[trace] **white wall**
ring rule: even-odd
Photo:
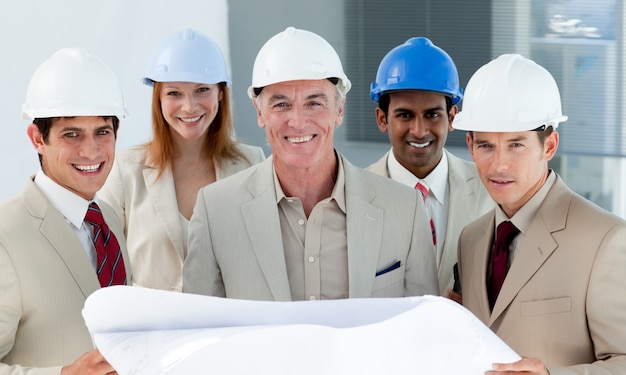
[[[30,77],[36,68],[55,51],[64,47],[84,47],[110,65],[120,80],[130,116],[122,121],[117,144],[118,150],[147,141],[150,137],[150,111],[151,89],[141,84],[140,80],[153,46],[162,38],[170,33],[191,27],[214,38],[229,61],[228,17],[227,0],[55,0],[19,0],[2,2],[0,9],[2,20],[0,27],[2,57],[0,59],[0,122],[2,129],[0,140],[0,172],[2,179],[0,186],[0,202],[5,200],[20,190],[29,176],[35,173],[39,166],[36,152],[28,140],[26,134],[27,121],[21,118],[21,109]]]

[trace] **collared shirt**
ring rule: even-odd
[[[341,158],[338,157],[338,175],[331,196],[317,203],[307,219],[300,199],[296,197],[286,197],[274,169],[274,178],[284,251],[292,300],[307,300],[348,298],[348,266],[346,220],[345,187],[345,177]]]
[[[429,189],[426,205],[429,212],[429,217],[432,218],[435,229],[437,241],[436,251],[437,250],[436,259],[438,268],[441,261],[447,228],[448,207],[449,203],[448,173],[449,167],[446,153],[442,151],[442,158],[438,164],[424,179],[420,179],[399,163],[395,157],[392,149],[389,153],[387,164],[390,176],[394,180],[413,188],[414,188],[419,181]]]
[[[96,270],[96,254],[92,239],[93,235],[92,226],[84,222],[88,207],[91,202],[81,197],[61,186],[47,176],[40,168],[35,176],[34,183],[42,192],[50,202],[54,208],[60,212],[79,239],[92,265]]]
[[[510,218],[506,215],[499,205],[496,206],[495,213],[495,229],[501,222],[509,220],[518,228],[520,232],[511,243],[509,255],[509,263],[508,267],[510,267],[514,260],[516,255],[516,250],[524,239],[533,218],[541,206],[549,191],[556,181],[556,174],[551,170],[550,170],[546,180],[542,187],[535,193],[531,199],[527,202]],[[494,239],[495,237],[495,230],[494,232]]]

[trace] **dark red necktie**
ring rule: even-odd
[[[89,206],[84,220],[93,226],[93,241],[97,257],[97,273],[101,287],[106,287],[114,285],[126,285],[126,276],[124,262],[120,246],[114,234],[105,222],[99,206],[93,201]]]
[[[519,231],[511,221],[504,221],[497,226],[496,237],[491,256],[491,275],[488,286],[489,288],[489,298],[490,306],[492,310],[502,286],[507,273],[510,243],[519,232]]]
[[[428,195],[429,191],[429,189],[424,185],[420,182],[419,182],[415,185],[415,189],[419,190],[422,196],[425,205],[427,204],[426,199]],[[431,217],[429,222],[431,231],[431,232],[433,244],[436,246],[437,241],[436,238],[436,234],[433,220]],[[430,217],[430,213],[428,216]]]

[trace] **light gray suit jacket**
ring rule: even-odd
[[[520,355],[540,358],[548,366],[552,375],[565,374],[626,374],[626,222],[599,208],[570,190],[559,176],[533,219],[523,240],[517,247],[515,259],[508,273],[492,312],[489,307],[486,280],[491,243],[494,232],[494,211],[488,213],[467,226],[460,236],[459,259],[464,305]]]
[[[457,262],[458,242],[459,235],[463,227],[494,207],[494,203],[478,177],[474,163],[466,161],[455,156],[444,149],[448,162],[448,179],[447,184],[449,191],[449,197],[446,234],[444,240],[442,254],[438,269],[439,289],[440,296],[447,296],[447,289],[452,289],[454,281],[453,272],[453,266]],[[389,151],[381,159],[367,168],[371,172],[384,176],[391,177],[387,166]]]
[[[113,168],[104,186],[98,193],[98,197],[111,205],[121,223],[125,233],[132,266],[135,285],[145,287],[182,292],[182,269],[184,257],[183,231],[171,169],[167,168],[158,180],[158,170],[146,160],[145,147],[135,147],[117,154]],[[247,157],[249,162],[239,159],[225,161],[215,166],[217,181],[225,178],[265,159],[262,148],[237,143],[236,148]]]
[[[31,179],[21,192],[0,206],[0,374],[59,374],[62,366],[70,364],[86,352],[93,349],[92,342],[81,313],[86,298],[100,287],[96,273],[81,243],[65,219],[51,204]],[[112,210],[106,203],[101,202],[100,206],[107,223],[115,234],[122,249],[128,281],[132,282],[130,264],[126,251],[123,232]]]
[[[228,178],[203,188],[199,195],[189,229],[189,254],[183,269],[183,288],[185,292],[242,299],[286,301],[291,300],[274,184],[272,157],[266,161]],[[437,293],[438,289],[434,253],[424,204],[416,191],[353,166],[343,158],[345,175],[349,297],[397,297]],[[377,277],[375,273],[392,265],[401,260],[401,267]]]

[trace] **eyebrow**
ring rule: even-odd
[[[315,93],[308,95],[304,100],[319,99],[317,98],[322,99],[326,101],[328,101],[328,96],[324,93]],[[289,97],[283,94],[276,94],[271,96],[268,100],[270,103],[275,101],[284,100],[291,100]]]
[[[414,111],[413,110],[401,107],[400,107],[393,109],[392,113],[402,113],[407,112],[414,113]]]
[[[520,136],[516,136],[509,138],[508,137],[505,141],[509,143],[512,142],[516,142],[528,140],[528,137],[524,135],[518,135]],[[479,144],[490,143],[488,140],[479,138],[475,138],[473,142]]]
[[[426,112],[441,111],[445,111],[445,108],[441,106],[436,106],[431,108],[427,108],[423,111]],[[415,113],[417,112],[411,109],[400,107],[393,109],[393,111],[394,113],[399,112],[408,112]]]
[[[60,132],[82,132],[83,130],[82,128],[76,127],[75,127],[68,126],[61,129]]]
[[[86,130],[84,129],[79,127],[67,126],[60,130],[60,132],[83,132]],[[106,128],[110,129],[114,128],[112,124],[105,123],[96,127],[96,131],[101,130]]]
[[[274,95],[273,95],[268,98],[268,102],[272,102],[281,100],[285,100],[289,98],[285,95],[280,94],[276,94]]]
[[[519,136],[518,136],[510,138],[507,139],[508,142],[514,142],[527,140],[529,138],[526,136],[521,135]]]
[[[328,101],[328,96],[324,93],[313,93],[315,94],[311,94],[306,97],[306,100],[315,99],[322,99],[326,101]]]
[[[183,89],[187,82],[180,82],[183,84],[181,84],[177,82],[166,82],[162,83],[162,88],[167,90],[167,89],[171,90],[174,89],[179,90]],[[194,88],[200,87],[209,86],[210,86],[210,84],[196,83],[191,84],[193,85],[187,85]]]
[[[114,126],[111,124],[109,124],[107,123],[97,127],[97,130],[100,130],[105,128],[114,129]]]

